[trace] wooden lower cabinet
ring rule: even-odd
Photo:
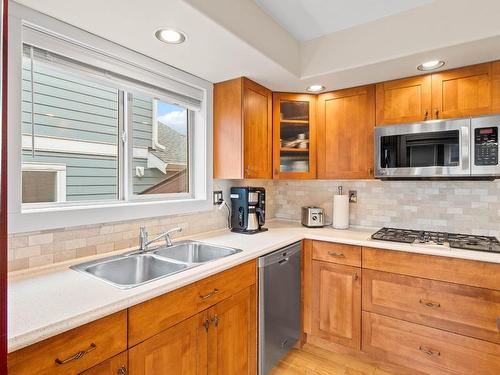
[[[160,333],[129,349],[129,366],[131,375],[153,375],[168,374],[185,375],[206,374],[207,362],[207,335],[208,321],[207,312],[202,312]]]
[[[211,325],[208,334],[208,374],[227,375],[237,374],[240,375],[254,375],[256,371],[256,287],[253,285],[217,304],[208,310]]]
[[[378,360],[392,363],[428,374],[439,375],[461,374],[466,375],[495,375],[500,374],[500,346],[492,343],[392,318],[368,312],[363,312],[363,350]]]
[[[14,375],[29,375],[33,374],[42,375],[67,375],[78,374],[97,365],[106,360],[126,350],[127,346],[127,311],[124,310],[65,332],[9,354],[8,359],[8,373]]]
[[[420,278],[364,269],[363,274],[362,290],[363,298],[362,302],[364,310],[465,335],[500,344],[500,334],[497,320],[500,315],[500,291]]]
[[[93,367],[79,375],[124,375],[128,374],[128,353],[129,352],[125,351],[105,361],[100,364]]]
[[[159,375],[163,374],[192,375],[215,374],[219,375],[246,374],[255,374],[256,368],[256,286],[248,287],[208,309],[156,335],[129,349],[129,359],[130,375]]]
[[[500,375],[500,286],[498,277],[500,269],[498,264],[363,247],[310,240],[306,240],[304,247],[304,330],[307,342],[330,350],[355,356],[362,360],[374,361],[394,374],[465,375]]]
[[[355,349],[360,349],[361,331],[361,268],[320,261],[312,261],[311,331],[312,335]]]

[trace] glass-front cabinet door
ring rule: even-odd
[[[310,179],[316,177],[316,127],[315,123],[316,103],[316,99],[314,95],[298,94],[274,93],[273,98],[273,139],[274,143],[273,152],[273,177],[279,179]]]

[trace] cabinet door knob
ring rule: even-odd
[[[117,374],[120,375],[126,375],[127,373],[127,369],[125,365],[123,365],[118,369]]]
[[[439,117],[439,110],[437,107],[435,110],[435,118],[438,119]]]
[[[210,321],[207,319],[205,319],[203,323],[204,329],[205,327],[206,332],[208,332],[209,328]]]
[[[216,315],[213,315],[215,316],[211,318],[213,319],[211,319],[215,326],[216,327],[218,327],[219,319],[220,318]]]
[[[353,275],[353,280],[356,281],[359,279],[358,273],[356,271]]]
[[[424,116],[424,120],[428,120],[428,110],[426,110]]]

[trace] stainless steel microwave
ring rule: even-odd
[[[377,127],[375,131],[375,177],[380,179],[431,178],[500,178],[499,151],[499,141],[500,115],[457,119],[425,121],[427,122]]]

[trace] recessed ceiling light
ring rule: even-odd
[[[445,65],[445,62],[440,60],[433,60],[431,61],[425,62],[416,67],[418,68],[417,69],[421,71],[427,71],[434,70],[440,68]]]
[[[155,33],[155,37],[159,40],[166,43],[171,44],[178,44],[183,43],[186,39],[186,35],[182,32],[178,30],[176,30],[172,28],[160,28],[162,29],[158,29]]]
[[[316,85],[311,85],[306,88],[307,91],[310,92],[320,92],[326,89],[325,88],[325,87],[321,85],[315,84]]]

